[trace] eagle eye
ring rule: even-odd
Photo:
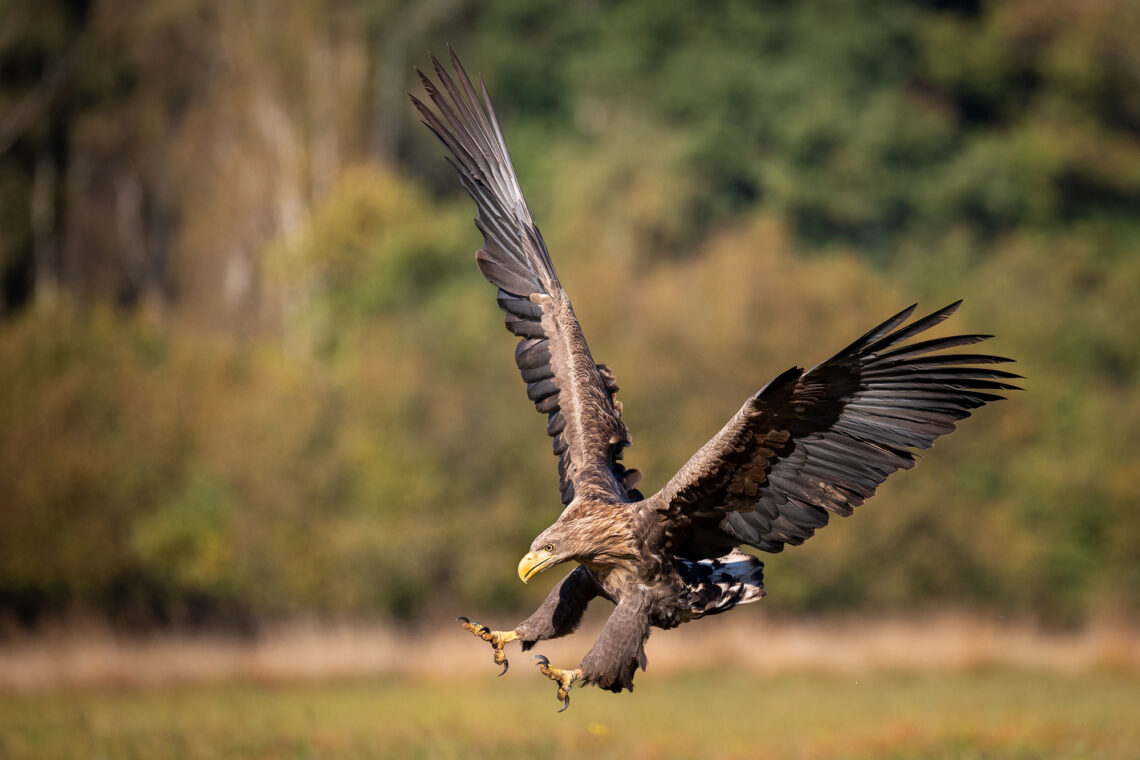
[[[551,543],[547,543],[543,548],[544,551],[552,553],[554,550],[554,545]]]

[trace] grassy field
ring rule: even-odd
[[[640,676],[636,692],[617,696],[591,689],[574,690],[570,710],[558,715],[552,685],[517,665],[506,678],[467,675],[451,680],[435,678],[379,678],[318,683],[173,685],[160,688],[87,688],[0,697],[0,758],[427,758],[845,758],[1140,758],[1140,677],[1096,672],[1079,676],[1004,668],[948,673],[883,673],[864,676],[791,673],[761,677],[723,672]]]

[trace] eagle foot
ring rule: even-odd
[[[558,712],[564,711],[569,705],[569,692],[574,681],[580,677],[581,669],[562,669],[551,666],[548,659],[542,655],[535,655],[532,659],[538,661],[538,669],[544,675],[559,684],[557,695],[559,700],[563,701],[563,706]]]
[[[486,626],[471,621],[465,616],[460,616],[456,620],[461,623],[463,628],[492,645],[494,652],[494,661],[496,665],[501,665],[502,669],[498,676],[504,675],[510,666],[503,650],[506,644],[517,639],[519,635],[514,631],[494,631]]]

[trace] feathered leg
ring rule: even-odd
[[[568,707],[570,687],[576,682],[596,685],[604,689],[616,692],[626,689],[632,690],[634,673],[638,667],[646,668],[644,646],[649,634],[649,613],[650,601],[647,594],[633,593],[620,600],[594,645],[576,669],[562,669],[551,666],[548,659],[540,654],[535,657],[539,662],[539,670],[547,677],[559,684],[557,698],[563,702],[562,711]]]
[[[598,595],[597,583],[588,571],[580,566],[568,574],[554,587],[540,607],[511,631],[495,631],[465,617],[458,618],[465,629],[491,644],[494,650],[494,663],[502,666],[500,676],[507,672],[509,664],[504,652],[505,645],[512,641],[521,640],[524,651],[531,649],[537,641],[560,637],[573,632],[579,626],[589,602]]]

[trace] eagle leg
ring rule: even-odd
[[[557,695],[559,700],[563,701],[563,707],[557,712],[561,712],[568,708],[569,702],[569,692],[574,681],[579,679],[581,673],[580,669],[562,669],[551,666],[548,659],[542,655],[535,655],[532,659],[538,661],[538,668],[542,674],[559,684]]]
[[[503,650],[506,644],[517,639],[518,635],[516,631],[494,631],[486,626],[471,621],[465,616],[461,616],[456,620],[461,623],[463,628],[491,644],[494,650],[494,661],[496,665],[503,665],[499,676],[504,675],[510,666]]]

